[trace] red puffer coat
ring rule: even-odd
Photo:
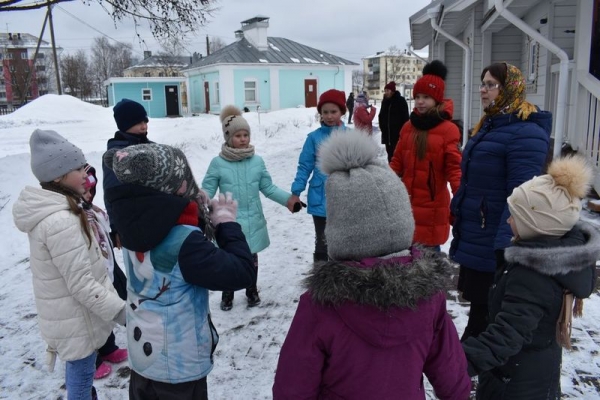
[[[428,131],[426,156],[421,160],[417,159],[414,137],[416,130],[410,119],[403,127],[400,133],[400,140],[396,147],[390,166],[402,179],[410,197],[416,225],[414,242],[430,246],[437,246],[445,243],[449,237],[450,197],[447,186],[449,182],[454,195],[459,188],[461,175],[461,167],[460,132],[455,124],[450,121],[445,120]],[[445,111],[452,115],[453,109],[452,100],[444,99]]]

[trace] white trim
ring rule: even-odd
[[[111,83],[150,83],[159,83],[172,84],[186,81],[186,77],[113,77],[104,81],[102,85],[106,86]]]
[[[142,88],[141,90],[142,94],[141,95],[142,101],[152,102],[153,101],[153,97],[152,88]],[[149,94],[149,99],[146,99],[145,96],[148,96]],[[149,93],[146,93],[145,95],[145,91],[149,91]]]
[[[243,97],[244,95],[243,101],[244,105],[249,104],[254,105],[259,104],[260,106],[260,100],[258,86],[258,80],[255,78],[244,78],[243,83]],[[254,89],[255,99],[254,101],[250,101],[246,100],[246,90],[252,90],[250,89],[246,89],[246,85],[244,84],[247,82],[253,82],[254,84]]]
[[[280,101],[280,96],[279,91],[280,87],[279,85],[280,83],[279,68],[269,68],[269,72],[270,76],[269,80],[270,82],[269,89],[270,87],[270,100],[271,104],[270,109],[273,110],[279,110],[281,102]]]

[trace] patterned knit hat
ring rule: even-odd
[[[588,162],[582,156],[573,156],[554,160],[548,167],[548,174],[536,177],[515,188],[508,200],[508,207],[517,227],[518,235],[521,239],[528,239],[538,236],[552,236],[559,237],[570,231],[580,218],[581,204],[581,198],[585,196],[590,188],[593,172]]]
[[[88,164],[85,165],[85,170],[87,174],[87,176],[86,181],[84,185],[85,189],[90,191],[91,196],[90,203],[94,201],[93,200],[96,194],[96,190],[97,182],[96,172],[95,168]]]
[[[125,132],[135,125],[143,121],[148,122],[147,113],[143,105],[132,100],[124,98],[113,107],[114,118],[119,130]]]
[[[181,150],[167,145],[157,144],[140,144],[120,149],[112,149],[106,152],[103,157],[103,163],[113,170],[118,180],[124,183],[129,183],[149,187],[170,194],[192,199],[196,199],[200,193],[185,155]]]
[[[32,134],[30,138],[31,166],[32,171],[38,181],[44,183],[53,181],[72,171],[82,167],[86,164],[85,156],[81,150],[56,132],[51,130],[44,130],[36,129]]]
[[[318,101],[317,110],[320,115],[322,106],[326,103],[332,103],[337,105],[340,109],[342,115],[346,113],[346,98],[345,93],[346,92],[334,89],[330,89],[321,94]]]
[[[355,99],[355,103],[359,104],[360,105],[368,105],[368,101],[365,95],[361,93],[362,94],[357,95]]]
[[[232,105],[229,105],[224,107],[220,114],[220,119],[222,123],[223,134],[225,142],[230,146],[232,145],[231,140],[235,133],[241,130],[246,130],[250,137],[251,131],[250,127],[248,123],[242,116],[241,110]]]
[[[357,130],[352,129],[341,132],[333,131],[329,139],[322,144],[319,151],[320,169],[329,175],[326,182],[326,191],[327,203],[326,207],[327,221],[325,232],[329,256],[335,260],[361,260],[365,258],[382,256],[399,252],[411,246],[415,228],[411,205],[405,186],[387,164],[378,160],[378,146],[372,138]]]
[[[447,69],[443,63],[439,60],[435,60],[423,67],[423,75],[415,84],[413,90],[413,95],[421,94],[425,94],[433,98],[437,103],[441,103],[443,101],[445,88],[445,80],[447,73]]]

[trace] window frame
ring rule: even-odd
[[[244,85],[244,89],[243,87],[244,93],[244,103],[248,103],[253,104],[258,103],[258,83],[257,79],[244,79],[243,83]],[[253,91],[254,93],[254,100],[248,100],[247,97],[247,91]],[[246,88],[246,83],[253,83],[255,88],[251,89]]]
[[[151,102],[153,97],[152,90],[152,88],[142,88],[141,92],[142,100],[145,101],[149,101]]]

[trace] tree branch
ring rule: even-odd
[[[45,0],[42,2],[38,2],[30,4],[20,5],[14,5],[22,2],[24,0],[7,0],[5,1],[0,1],[0,12],[17,11],[23,11],[28,10],[39,9],[49,6],[47,5],[59,4],[57,3],[76,1],[74,0]]]

